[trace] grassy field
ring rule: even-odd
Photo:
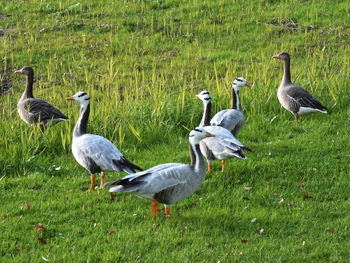
[[[346,262],[350,255],[349,107],[350,73],[350,8],[347,1],[318,0],[294,1],[195,0],[81,1],[4,1],[0,4],[0,202],[0,262],[308,262]],[[241,98],[247,122],[238,139],[252,149],[247,160],[231,160],[224,173],[220,173],[220,163],[215,163],[214,172],[207,174],[206,181],[195,195],[173,206],[171,220],[165,221],[163,212],[155,219],[149,215],[149,202],[122,192],[112,203],[107,190],[88,192],[89,175],[74,159],[70,150],[72,130],[79,113],[79,105],[64,100],[81,89],[91,96],[90,132],[107,137],[131,160],[144,168],[167,162],[188,162],[188,131],[199,124],[203,105],[194,95],[205,89],[212,93],[215,112],[228,106],[232,80],[241,75],[253,84],[252,88],[241,88]],[[329,108],[330,115],[318,114],[301,117],[301,121],[295,122],[292,115],[281,108],[275,93],[282,75],[282,63],[270,57],[283,50],[292,55],[292,80],[312,92]],[[51,102],[71,119],[48,129],[43,135],[38,127],[30,127],[19,119],[15,106],[25,87],[25,79],[12,73],[25,65],[33,67],[37,76],[33,95]],[[120,178],[123,174],[107,173],[107,180]]]

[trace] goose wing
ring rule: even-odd
[[[238,145],[230,140],[227,140],[214,137],[210,137],[205,139],[201,141],[200,146],[203,153],[209,160],[217,159],[222,160],[224,160],[231,157],[235,157],[243,159],[247,158],[244,153],[243,150],[250,150],[249,148]]]
[[[234,109],[227,109],[221,111],[214,115],[210,122],[211,125],[224,127],[225,128],[230,131],[234,130],[237,125],[243,125],[244,120],[244,116],[242,112],[238,110]]]
[[[250,151],[250,149],[246,147],[239,141],[233,136],[231,132],[224,128],[219,126],[205,126],[204,128],[209,132],[216,136],[204,139],[200,143],[201,150],[208,160],[213,160],[215,159],[224,160],[234,156],[238,158],[242,158],[245,159],[246,157],[243,152],[244,149]]]
[[[322,111],[326,111],[328,109],[322,105],[317,99],[306,90],[298,86],[292,85],[285,87],[286,93],[292,100],[293,100],[299,104],[300,104],[300,107],[304,107],[317,109]]]
[[[68,119],[63,113],[53,106],[47,102],[41,99],[36,98],[32,98],[30,99],[26,99],[23,103],[24,108],[31,114],[34,116],[34,120],[37,121],[44,121],[54,119]]]
[[[237,145],[241,147],[244,147],[242,143],[235,138],[230,131],[222,127],[218,126],[204,126],[205,130],[212,134],[214,134],[216,139],[224,139],[228,141],[231,141],[232,143]]]
[[[103,137],[98,135],[88,134],[83,135],[73,139],[73,153],[77,160],[81,164],[88,169],[89,163],[91,160],[103,171],[124,171],[128,173],[134,173],[135,169],[142,170],[141,168],[133,164],[126,158],[122,154],[113,143]]]

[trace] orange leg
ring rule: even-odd
[[[90,190],[94,190],[95,188],[95,175],[91,175],[91,179]]]
[[[105,174],[103,171],[101,174],[101,178],[100,187],[101,189],[104,188],[105,178]]]
[[[165,213],[167,221],[169,218],[170,220],[170,207],[166,206],[165,207]]]
[[[226,160],[222,160],[222,171],[223,173],[225,168],[226,162]]]
[[[158,206],[159,202],[154,200],[151,200],[151,214],[152,216],[156,216],[159,209]]]
[[[298,121],[299,120],[299,116],[298,113],[294,113],[295,121]]]
[[[211,172],[212,164],[211,162],[208,162],[208,172]]]

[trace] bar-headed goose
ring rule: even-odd
[[[90,190],[95,189],[95,174],[101,172],[101,182],[100,187],[104,187],[104,178],[105,176],[104,171],[123,171],[130,174],[135,173],[135,170],[142,170],[141,168],[131,162],[125,157],[121,153],[109,140],[101,136],[87,133],[87,127],[90,110],[90,97],[84,92],[78,92],[73,96],[66,99],[79,102],[81,106],[78,120],[73,131],[72,150],[73,155],[78,163],[86,169],[88,170],[91,175],[91,179]]]
[[[206,138],[200,142],[200,148],[203,154],[206,158],[208,162],[208,172],[211,172],[212,160],[222,160],[222,173],[225,168],[226,160],[235,157],[242,159],[246,159],[247,158],[242,150],[246,150],[250,151],[250,149],[246,147],[234,137],[230,131],[222,127],[218,126],[210,126],[209,119],[210,121],[211,103],[211,97],[209,91],[203,91],[196,96],[202,100],[204,106],[204,110],[202,118],[200,123],[200,127],[204,127],[208,132],[216,136],[212,138]]]
[[[22,74],[27,76],[27,86],[20,99],[17,106],[19,115],[22,120],[31,125],[35,124],[39,124],[41,129],[44,130],[48,126],[55,124],[58,122],[67,120],[68,119],[63,113],[53,106],[47,102],[41,99],[33,97],[33,92],[34,72],[31,67],[23,67],[22,69],[14,71],[15,73]]]
[[[279,87],[277,93],[278,98],[280,103],[283,107],[291,112],[295,116],[295,120],[299,120],[299,115],[311,113],[316,112],[327,113],[327,108],[322,105],[319,101],[306,90],[296,85],[291,82],[290,63],[290,56],[287,52],[283,52],[279,54],[272,57],[272,58],[279,59],[284,61],[284,73]]]
[[[232,96],[231,109],[226,109],[219,112],[214,115],[210,122],[210,125],[219,126],[223,127],[232,132],[233,136],[237,136],[240,130],[243,126],[245,121],[244,116],[240,102],[239,93],[240,88],[246,86],[250,86],[246,79],[242,77],[234,79],[232,86]]]
[[[190,196],[199,188],[205,177],[205,164],[199,147],[199,143],[202,139],[213,135],[209,133],[203,128],[196,128],[189,133],[191,164],[173,163],[161,164],[144,171],[131,175],[125,177],[120,180],[104,184],[113,187],[108,190],[111,192],[116,192],[120,191],[133,193],[141,197],[151,200],[151,215],[156,216],[158,209],[158,203],[163,203],[165,206],[166,219],[170,217],[170,205],[182,200]]]

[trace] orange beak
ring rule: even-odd
[[[215,137],[215,135],[208,132],[206,132],[206,137]]]
[[[275,55],[271,57],[275,59],[280,59],[280,56],[279,55]]]
[[[74,100],[74,97],[68,97],[65,99],[72,101]]]

